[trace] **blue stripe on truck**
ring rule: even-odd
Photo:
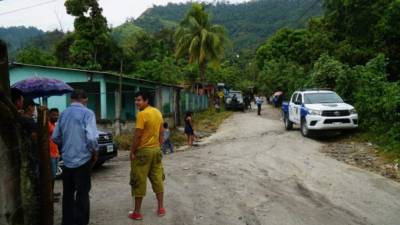
[[[304,105],[304,103],[301,108],[301,112],[299,113],[301,113],[301,117],[306,117],[308,114],[309,113],[307,109]]]

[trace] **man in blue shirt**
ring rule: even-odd
[[[261,115],[261,107],[263,102],[260,96],[258,95],[257,97],[256,95],[255,102],[257,106],[257,114],[260,115]]]
[[[91,110],[86,107],[88,99],[86,93],[82,90],[75,90],[71,95],[71,105],[65,110],[61,114],[57,125],[52,136],[53,141],[58,145],[64,162],[63,181],[62,221],[62,225],[87,225],[89,222],[89,192],[91,188],[91,169],[93,164],[97,161],[98,155],[98,144],[97,140],[98,134],[95,115]]]

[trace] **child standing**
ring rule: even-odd
[[[187,136],[188,144],[188,146],[192,147],[193,146],[193,142],[195,138],[195,136],[193,126],[192,116],[192,112],[188,111],[190,112],[186,112],[185,119],[184,118],[185,124],[185,126],[184,131]]]
[[[166,121],[163,125],[164,129],[163,135],[164,141],[161,148],[164,154],[166,154],[168,148],[170,151],[170,153],[173,153],[173,146],[170,140],[170,132],[169,127],[167,122]]]

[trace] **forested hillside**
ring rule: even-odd
[[[308,18],[322,14],[322,5],[321,1],[309,0],[257,0],[239,4],[230,4],[226,2],[221,2],[214,4],[209,4],[205,5],[206,11],[210,13],[213,23],[223,25],[227,30],[232,42],[232,48],[235,50],[247,49],[254,50],[267,38],[280,28],[285,27],[291,27],[293,28],[304,27]],[[119,34],[127,35],[142,29],[151,33],[159,32],[165,28],[175,28],[190,7],[192,3],[178,4],[174,4],[170,3],[165,6],[154,6],[146,11],[138,18],[130,21],[115,28]],[[6,41],[12,57],[20,49],[28,47],[34,47],[44,50],[50,50],[48,47],[54,45],[53,40],[59,40],[62,35],[60,32],[50,32],[46,33],[34,27],[12,27],[8,28],[0,28],[0,38]],[[134,23],[128,26],[127,23]]]
[[[18,27],[14,27],[4,28],[0,27],[0,39],[4,40],[7,44],[9,51],[11,54],[18,50],[19,49],[25,47],[27,43],[31,41],[33,38],[38,36],[44,33],[44,32],[34,27],[25,27],[22,26]]]
[[[221,2],[214,4],[207,4],[205,8],[211,14],[212,22],[218,24],[222,25],[226,28],[233,43],[234,49],[250,48],[254,50],[260,44],[277,30],[283,27],[294,27],[292,28],[304,27],[309,17],[320,15],[322,14],[322,2],[313,0],[260,0],[237,4],[232,4]],[[166,6],[155,6],[149,9],[137,19],[133,21],[134,24],[150,32],[156,32],[166,28],[175,27],[190,7],[192,3],[180,4],[170,4]]]
[[[297,89],[307,87],[333,89],[348,101],[354,103],[360,117],[360,128],[371,133],[369,140],[373,140],[400,157],[400,51],[400,0],[380,0],[372,1],[350,0],[324,0],[325,13],[322,17],[310,19],[306,29],[281,29],[268,39],[257,50],[256,59],[260,70],[256,82],[259,91],[269,94],[279,90],[284,91],[288,96]]]

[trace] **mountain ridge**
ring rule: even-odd
[[[256,49],[262,43],[271,35],[279,29],[285,27],[290,27],[294,28],[305,27],[307,21],[309,17],[322,15],[322,2],[313,0],[256,0],[247,2],[231,4],[226,2],[208,3],[203,3],[207,12],[209,12],[213,23],[219,24],[225,26],[229,35],[231,38],[236,50],[244,48]],[[142,27],[145,31],[152,32],[157,32],[165,28],[170,28],[178,25],[190,7],[192,3],[170,3],[164,6],[154,6],[148,9],[140,16],[131,22],[137,26]]]

